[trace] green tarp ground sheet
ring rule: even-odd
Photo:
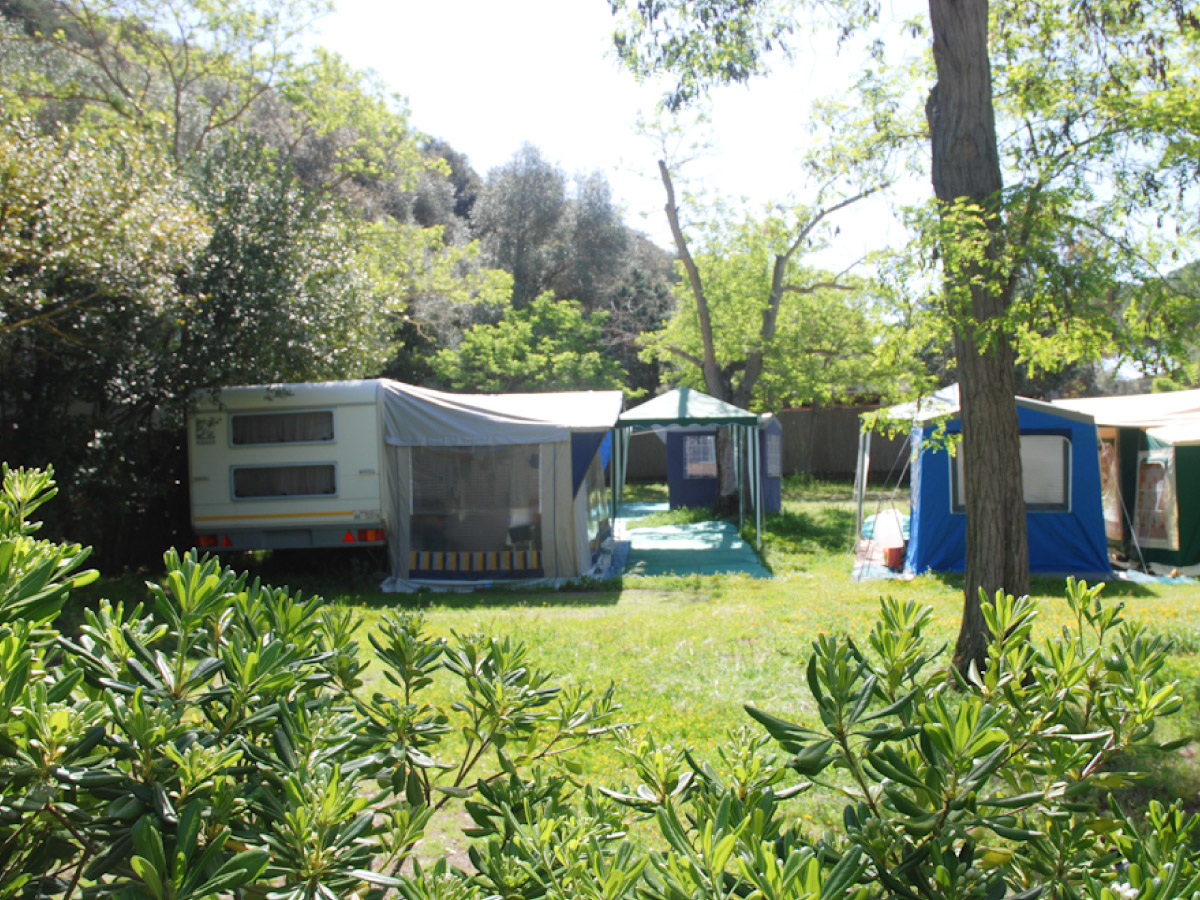
[[[668,575],[706,575],[743,573],[753,577],[768,578],[772,575],[763,565],[752,547],[741,538],[735,525],[729,522],[715,521],[647,528],[639,527],[637,519],[652,512],[666,509],[666,504],[622,504],[620,512],[629,544],[628,558],[622,574],[651,576]]]

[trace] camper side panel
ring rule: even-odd
[[[306,404],[300,394],[283,407],[277,404],[255,408],[201,409],[188,418],[192,523],[198,546],[229,550],[374,545],[385,544],[382,510],[382,466],[376,404]]]

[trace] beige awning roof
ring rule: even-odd
[[[1150,428],[1167,427],[1175,428],[1190,423],[1200,424],[1200,390],[1076,399],[1054,401],[1054,405],[1091,415],[1099,426]]]

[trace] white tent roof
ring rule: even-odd
[[[621,411],[624,396],[618,391],[600,391],[511,394],[452,394],[386,380],[381,382],[386,443],[395,446],[477,446],[565,441],[573,431],[600,432],[613,428]]]
[[[891,407],[885,411],[886,418],[893,421],[906,422],[927,422],[954,415],[959,412],[961,405],[959,384],[955,383],[936,391],[930,395],[908,403],[901,404]],[[1017,405],[1031,409],[1040,410],[1056,415],[1083,421],[1091,421],[1092,417],[1088,411],[1059,406],[1055,404],[1024,397],[1018,396],[1014,398]]]
[[[1169,427],[1173,429],[1189,423],[1200,423],[1200,390],[1064,400],[1055,401],[1055,405],[1091,415],[1099,426],[1150,428]]]

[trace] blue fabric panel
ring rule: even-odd
[[[716,502],[718,487],[718,478],[684,478],[684,441],[686,436],[695,436],[701,432],[690,431],[686,433],[674,432],[667,432],[667,466],[669,505],[672,509],[683,507],[713,507]],[[705,432],[711,434],[716,432]]]
[[[772,478],[767,475],[767,436],[769,431],[781,435],[782,427],[776,419],[768,428],[760,428],[758,432],[759,448],[759,468],[763,509],[765,513],[779,513],[782,508],[782,478]]]
[[[603,441],[600,448],[602,468],[607,469],[612,457],[613,439],[614,431],[609,431],[604,433]]]
[[[965,515],[951,513],[950,472],[951,456],[943,449],[925,448],[913,466],[913,508],[910,523],[910,541],[906,563],[915,572],[962,572],[965,564]],[[918,428],[913,431],[912,446],[918,447],[926,435],[922,429]],[[948,423],[948,430],[957,430],[958,422]]]
[[[1031,573],[1096,577],[1110,573],[1100,494],[1100,480],[1095,427],[1043,411],[1017,407],[1022,432],[1055,432],[1069,435],[1071,442],[1071,509],[1067,512],[1027,512],[1027,525]],[[965,564],[965,514],[951,512],[950,455],[943,450],[924,449],[914,465],[912,479],[913,505],[910,540],[906,562],[913,572],[963,572]],[[919,446],[924,433],[919,426],[912,433],[913,446]],[[947,431],[958,432],[961,426],[957,419],[949,421]]]
[[[571,434],[572,476],[573,493],[578,493],[593,458],[610,432],[576,432]]]

